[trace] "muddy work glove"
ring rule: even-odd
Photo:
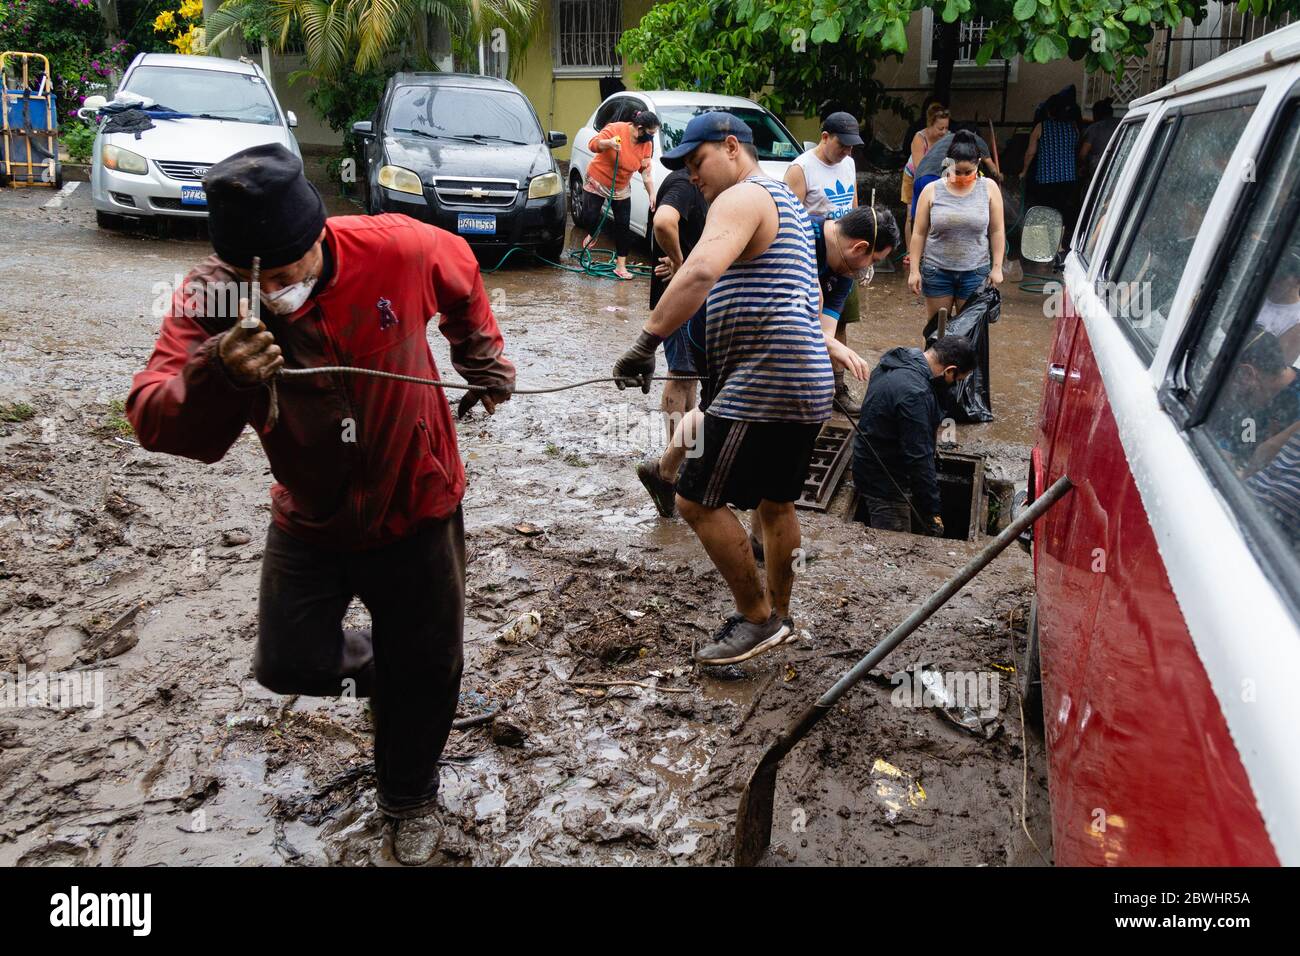
[[[656,352],[663,339],[643,329],[636,342],[614,365],[613,374],[617,381],[618,389],[623,390],[628,384],[639,385],[644,393],[649,393],[652,376],[656,367]]]
[[[495,411],[497,406],[509,400],[513,390],[509,388],[503,387],[484,390],[468,390],[461,399],[457,408],[457,417],[463,420],[477,403],[481,402],[488,415],[492,415]]]
[[[926,523],[925,528],[925,532],[928,536],[937,537],[944,537],[945,531],[942,519],[940,515],[933,515]]]

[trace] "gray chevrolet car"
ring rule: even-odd
[[[568,137],[558,132],[545,133],[531,104],[513,83],[492,77],[449,73],[399,73],[390,78],[372,120],[354,124],[353,131],[359,141],[367,210],[372,214],[402,213],[460,235],[478,250],[498,254],[517,244],[556,261],[562,255],[566,236],[566,200],[563,180],[551,150],[565,145]]]

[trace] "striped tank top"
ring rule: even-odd
[[[708,363],[719,385],[707,412],[721,418],[738,420],[819,423],[831,417],[834,377],[819,319],[819,287],[812,222],[793,192],[784,183],[756,174],[744,180],[763,186],[775,202],[779,218],[778,232],[768,249],[750,261],[733,263],[712,288],[707,299],[706,331]]]

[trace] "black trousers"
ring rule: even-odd
[[[463,663],[464,564],[463,517],[459,508],[451,517],[426,525],[411,536],[393,544],[358,552],[334,552],[301,542],[273,524],[268,532],[262,566],[259,605],[259,632],[254,661],[255,679],[268,689],[281,694],[370,697],[375,723],[375,754],[378,806],[391,817],[416,816],[433,808],[438,790],[438,764],[457,706]],[[354,596],[359,597],[371,614],[371,629],[343,629],[342,618]]]
[[[602,228],[609,231],[615,243],[616,257],[626,257],[631,248],[632,234],[630,228],[631,199],[612,199],[610,213]],[[600,195],[587,191],[584,196],[583,222],[579,224],[589,231],[594,231],[599,223],[606,199]]]

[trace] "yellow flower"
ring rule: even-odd
[[[163,32],[175,28],[174,12],[170,11],[164,11],[158,15],[153,24],[154,32]]]
[[[185,0],[182,3],[178,12],[181,18],[185,20],[191,21],[202,18],[203,13],[203,5],[202,0]]]

